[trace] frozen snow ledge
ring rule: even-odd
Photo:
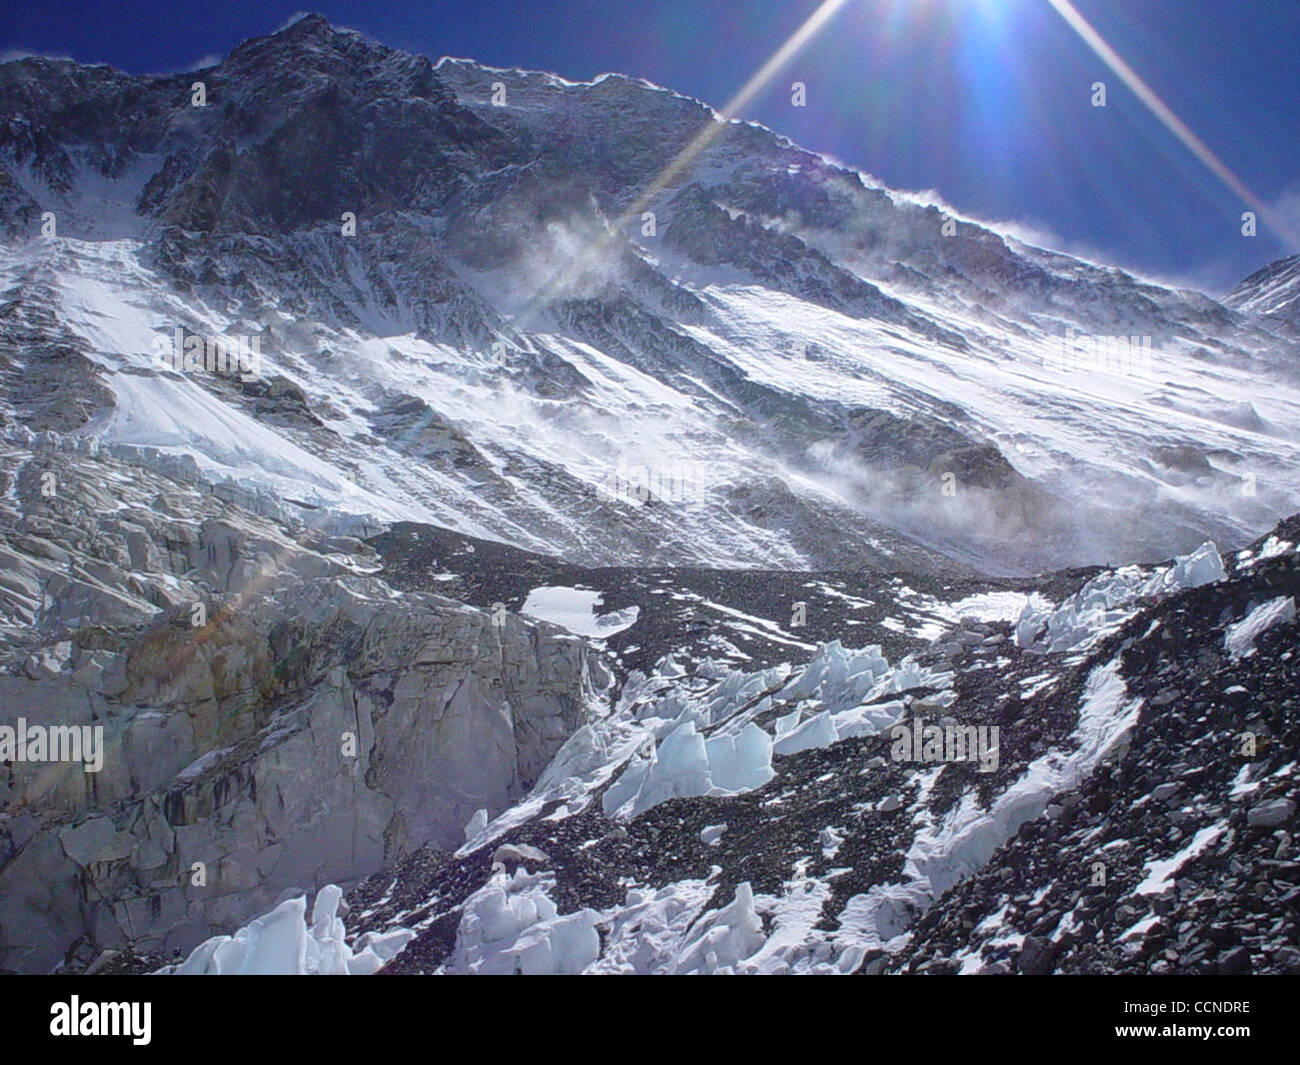
[[[1278,597],[1254,607],[1241,621],[1229,626],[1225,634],[1225,647],[1234,662],[1255,652],[1255,641],[1268,630],[1276,625],[1296,618],[1296,606],[1294,597]]]
[[[343,892],[331,883],[317,892],[310,925],[305,921],[306,896],[289,899],[232,935],[212,937],[195,948],[184,962],[159,969],[154,975],[371,975],[397,955],[417,933],[407,929],[396,929],[380,934],[365,933],[352,948],[346,943],[344,922],[337,914]]]
[[[1027,766],[1022,776],[996,798],[989,809],[979,807],[973,789],[937,824],[928,824],[917,830],[903,869],[911,878],[903,884],[881,885],[848,900],[841,915],[840,947],[897,952],[907,943],[907,927],[939,897],[986,865],[998,847],[1014,836],[1021,825],[1042,815],[1053,795],[1075,788],[1111,752],[1121,745],[1137,719],[1143,700],[1129,698],[1117,658],[1093,669],[1086,682],[1071,750],[1052,750]]]

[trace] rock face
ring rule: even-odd
[[[5,724],[102,727],[103,769],[89,774],[79,765],[10,762],[0,781],[0,969],[39,972],[104,949],[184,950],[269,908],[286,891],[357,880],[423,845],[455,846],[476,809],[497,813],[524,794],[562,742],[585,721],[594,697],[584,643],[560,630],[420,592],[398,593],[367,571],[365,545],[274,522],[144,468],[49,447],[40,452],[43,467],[56,472],[61,491],[48,501],[40,495],[32,466],[19,478],[21,514],[4,505],[0,612],[10,624],[0,690]],[[154,493],[155,509],[135,506]]]

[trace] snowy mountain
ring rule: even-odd
[[[928,203],[667,89],[611,73],[589,82],[404,54],[308,15],[196,73],[148,77],[37,57],[0,65],[0,971],[774,972],[1295,970],[1295,644],[1300,500],[1300,355],[1294,258],[1260,270],[1221,302],[1036,246]]]
[[[1225,303],[1233,308],[1256,313],[1274,315],[1295,320],[1300,310],[1300,255],[1294,255],[1276,261],[1246,278],[1225,297]]]
[[[586,563],[805,567],[965,565],[1000,573],[1163,557],[1210,537],[1242,543],[1296,508],[1296,335],[1281,322],[1022,243],[894,192],[749,123],[719,123],[705,104],[616,74],[575,85],[549,75],[404,55],[310,16],[194,75],[134,79],[106,68],[30,58],[0,66],[0,150],[8,232],[0,283],[12,308],[45,307],[58,327],[36,336],[66,352],[79,382],[76,411],[53,421],[10,399],[5,421],[193,456],[209,477],[352,516],[422,521]],[[152,353],[180,327],[188,333],[258,337],[260,384],[158,370]],[[671,510],[641,505],[656,492],[681,497]],[[195,81],[203,82],[207,106],[191,105]],[[22,381],[42,373],[24,353]],[[59,237],[39,236],[47,210]],[[690,155],[701,129],[713,139]]]

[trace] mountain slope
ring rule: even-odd
[[[700,102],[616,74],[578,85],[548,75],[406,56],[310,16],[202,71],[209,105],[190,106],[190,75],[147,79],[41,59],[0,66],[0,155],[14,207],[0,281],[12,307],[38,303],[87,348],[81,373],[108,388],[79,431],[118,443],[146,439],[192,453],[211,475],[346,513],[427,521],[591,564],[658,563],[800,567],[969,565],[995,572],[1162,556],[1212,537],[1242,540],[1296,507],[1296,339],[1273,320],[1021,243],[963,219],[945,236],[942,214],[747,123],[723,124]],[[178,326],[197,333],[255,335],[281,401],[269,426],[267,397],[206,375],[158,373],[146,356]],[[698,134],[717,125],[712,141],[674,172],[670,164]],[[1092,348],[1092,337],[1149,337],[1148,349]],[[59,241],[32,239],[43,210],[57,216]],[[641,496],[685,494],[667,514],[641,505]],[[42,429],[12,400],[4,417]],[[356,236],[341,235],[344,211],[357,215]],[[151,412],[185,409],[187,425]],[[235,429],[250,412],[264,431]],[[242,439],[235,455],[218,436]]]
[[[1300,255],[1292,255],[1272,263],[1247,277],[1225,297],[1225,305],[1251,312],[1274,315],[1295,320],[1300,309]]]

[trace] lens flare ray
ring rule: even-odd
[[[559,292],[564,289],[607,249],[619,233],[623,232],[673,179],[685,169],[770,82],[782,68],[788,64],[849,0],[825,0],[746,82],[717,115],[663,169],[645,188],[630,207],[625,210],[612,228],[576,255],[528,304],[519,316],[519,323],[522,327]]]
[[[1300,245],[1300,236],[1234,173],[1164,102],[1126,61],[1105,40],[1069,0],[1047,0],[1051,5],[1091,49],[1124,83],[1166,128],[1213,173],[1276,232],[1283,235],[1294,244]]]

